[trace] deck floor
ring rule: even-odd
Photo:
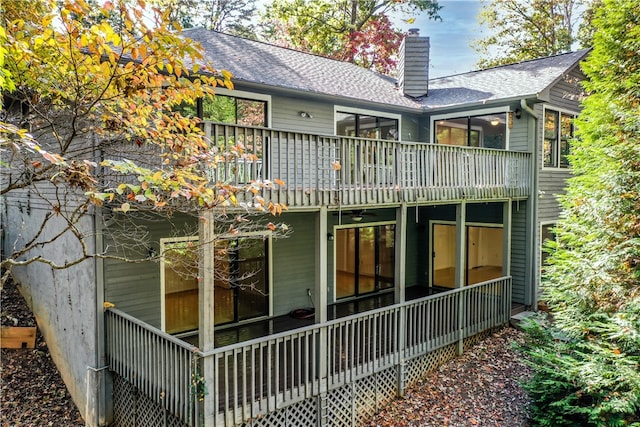
[[[253,339],[308,326],[314,324],[314,318],[302,319],[295,318],[287,314],[240,325],[230,326],[216,330],[214,337],[214,344],[216,348],[226,346]],[[394,304],[394,293],[390,291],[333,304],[328,307],[328,320],[341,318]],[[442,292],[450,289],[439,287],[413,286],[405,289],[405,295],[407,301]],[[198,338],[197,334],[180,337],[185,341],[194,345],[198,345]]]

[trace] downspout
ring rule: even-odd
[[[87,415],[86,426],[107,426],[107,407],[106,400],[107,392],[106,371],[108,367],[106,366],[104,310],[104,262],[102,258],[96,258],[94,265],[95,282],[94,319],[95,336],[94,351],[94,367],[87,366]],[[94,249],[96,254],[101,253],[104,247],[103,232],[103,218],[101,209],[96,207],[95,212],[92,216],[94,235]],[[94,160],[96,155],[95,135],[91,135]],[[95,407],[91,408],[89,403],[93,401]]]
[[[539,173],[538,166],[538,154],[537,150],[538,134],[538,118],[535,111],[528,105],[525,99],[520,99],[520,105],[522,110],[527,112],[533,119],[533,137],[531,140],[531,154],[530,203],[528,203],[528,216],[530,219],[529,224],[527,247],[530,255],[525,257],[525,271],[529,273],[525,277],[525,287],[528,287],[530,294],[525,296],[525,305],[530,306],[533,310],[537,310],[537,297],[538,285],[536,279],[537,274],[534,270],[536,255],[536,249],[535,245],[537,232],[538,214],[538,177]]]

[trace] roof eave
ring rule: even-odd
[[[523,99],[528,101],[541,102],[545,101],[539,92],[532,94],[520,95],[504,98],[492,99],[488,100],[462,103],[443,106],[433,107],[424,106],[423,111],[427,113],[431,113],[455,109],[462,108],[469,109],[473,109],[477,107],[488,107],[496,105],[501,105],[519,102]]]

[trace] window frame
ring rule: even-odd
[[[266,121],[265,128],[272,128],[272,99],[271,95],[238,90],[231,90],[220,87],[215,89],[215,93],[214,97],[218,95],[253,101],[262,101],[266,103],[265,119]],[[202,115],[202,105],[203,99],[199,98],[197,102],[198,104],[197,109],[200,116]],[[231,124],[229,125],[243,126],[237,124]]]
[[[334,127],[333,133],[337,136],[349,137],[342,135],[338,135],[338,127],[337,114],[340,113],[354,114],[366,116],[371,116],[393,120],[397,120],[398,125],[397,126],[398,137],[394,140],[387,140],[390,141],[401,141],[402,131],[402,115],[397,113],[392,113],[374,110],[334,105],[334,113],[333,117]]]
[[[568,155],[571,153],[570,144],[570,140],[574,138],[575,132],[575,126],[574,122],[580,113],[571,110],[551,105],[543,105],[543,108],[541,124],[542,127],[540,152],[541,158],[541,165],[542,169],[553,170],[566,170],[571,168],[570,164],[567,160],[567,164],[563,166],[561,162],[562,156],[561,150],[562,132],[562,115],[568,116],[572,116],[571,127],[571,134],[567,140],[569,145]],[[544,146],[547,139],[545,136],[545,127],[547,111],[552,111],[557,113],[558,125],[557,134],[552,148],[555,148],[555,156],[554,163],[550,165],[545,165],[545,159]]]
[[[457,112],[432,115],[430,119],[429,143],[434,144],[436,143],[436,126],[438,121],[446,121],[452,119],[456,119],[468,117],[474,117],[495,114],[505,114],[506,116],[507,123],[505,123],[505,146],[502,150],[506,151],[509,150],[510,144],[510,133],[511,129],[509,125],[509,114],[514,112],[507,105],[502,107],[488,108],[473,110],[465,110]],[[490,149],[495,149],[493,148],[479,147],[479,148]],[[474,125],[471,130],[477,130]],[[467,146],[465,147],[474,148],[478,147]]]
[[[352,296],[337,298],[337,247],[336,249],[337,239],[334,237],[332,244],[333,258],[333,264],[332,268],[333,280],[332,298],[334,303],[355,300],[377,294],[394,291],[397,284],[397,277],[395,277],[395,257],[394,260],[394,268],[393,287],[382,289],[377,289],[368,293],[359,294]],[[361,228],[385,226],[390,225],[394,225],[394,252],[397,242],[397,221],[377,221],[375,222],[352,223],[348,224],[334,225],[332,235],[337,237],[337,230],[344,229]]]

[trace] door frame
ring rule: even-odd
[[[374,222],[342,224],[333,226],[333,236],[337,236],[337,230],[342,229],[374,227],[388,225],[394,225],[394,250],[397,242],[397,222],[393,220],[389,220],[385,221],[378,221]],[[338,300],[336,296],[337,284],[337,252],[336,248],[337,242],[337,238],[334,238],[332,252],[333,250],[333,267],[332,271],[333,279],[333,283],[332,296],[333,302],[341,301],[350,301],[348,300],[359,298],[359,296],[345,297]],[[393,290],[397,284],[394,276],[394,286],[388,290]],[[375,293],[375,291],[370,293],[371,295]],[[396,261],[394,258],[394,264]]]
[[[430,287],[434,286],[433,282],[434,252],[434,245],[433,238],[434,240],[433,225],[456,225],[456,221],[440,220],[429,220],[429,229],[428,233],[429,237],[428,241],[429,245],[428,250],[429,263],[428,278],[428,286]],[[505,232],[504,224],[498,223],[467,222],[465,223],[464,237],[465,239],[465,269],[468,269],[468,227],[476,227],[501,228]],[[467,275],[465,273],[465,286],[468,279]],[[504,241],[504,234],[503,236],[503,243]]]

